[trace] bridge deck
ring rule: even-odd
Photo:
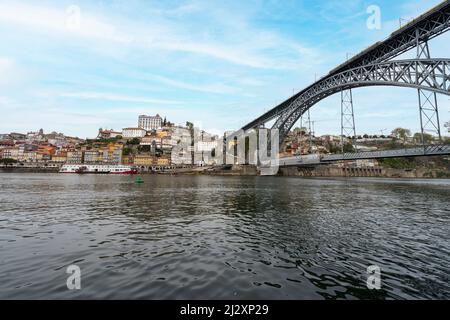
[[[428,145],[419,147],[389,150],[361,152],[325,155],[310,155],[284,158],[280,159],[280,166],[297,166],[310,165],[325,164],[337,161],[350,160],[377,159],[386,158],[409,157],[431,156],[444,155],[450,155],[450,144],[441,144],[437,145]]]

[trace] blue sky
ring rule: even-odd
[[[399,26],[398,18],[411,19],[437,4],[439,0],[382,1],[346,0],[315,1],[311,0],[277,0],[217,1],[211,0],[173,1],[132,0],[100,1],[18,1],[0,0],[0,133],[15,131],[23,132],[43,128],[81,137],[94,137],[99,127],[119,129],[137,125],[138,114],[160,114],[178,124],[188,120],[209,131],[217,133],[238,128],[310,83],[346,59],[347,54],[355,54],[373,43],[386,37]],[[357,133],[379,134],[384,128],[387,132],[399,126],[419,131],[419,117],[416,91],[404,88],[365,88],[354,91]],[[340,108],[339,96],[335,95],[321,102],[311,110],[317,134],[338,133],[340,126],[339,112]],[[382,9],[382,30],[369,30],[366,26],[368,7],[374,4]],[[450,35],[445,35],[431,42],[432,55],[448,58]],[[442,124],[450,118],[448,97],[439,97]],[[74,8],[80,10],[79,25],[74,19]]]

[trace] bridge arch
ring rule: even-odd
[[[272,128],[279,129],[280,135],[280,143],[282,143],[288,132],[300,117],[310,108],[320,101],[336,93],[347,89],[371,86],[392,86],[413,88],[426,90],[450,96],[450,59],[413,59],[409,60],[404,60],[384,62],[355,68],[330,76],[320,80],[294,100],[278,118]]]

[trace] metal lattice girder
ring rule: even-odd
[[[365,66],[353,69],[337,74],[332,77],[321,80],[311,87],[296,99],[291,104],[277,120],[272,128],[280,129],[280,138],[283,139],[301,115],[316,103],[335,93],[352,88],[368,86],[395,86],[415,88],[450,95],[450,59],[413,59],[409,60],[392,61]]]
[[[437,135],[440,141],[441,139],[441,133],[439,119],[438,107],[436,93],[427,91],[422,89],[418,89],[419,102],[420,114],[422,136],[426,133]],[[422,144],[424,141],[422,137]]]
[[[398,56],[416,46],[418,40],[421,42],[429,40],[449,30],[450,28],[450,1],[446,1],[431,10],[395,32],[386,40],[375,44],[347,61],[333,70],[324,78],[319,81],[332,77],[347,70],[377,63],[381,63]],[[257,127],[278,117],[286,111],[298,97],[302,95],[317,84],[316,82],[293,96],[246,125],[241,129],[246,130]]]
[[[351,140],[354,142],[356,141],[356,134],[354,114],[352,89],[348,89],[350,90],[345,90],[341,91],[341,147],[343,153],[344,147],[344,137],[355,137]]]
[[[441,136],[438,107],[437,96],[436,92],[430,92],[422,89],[418,89],[418,96],[420,117],[421,131],[422,144],[425,144],[424,133],[430,133],[438,136],[439,140],[441,140]],[[430,59],[430,50],[428,45],[428,41],[420,42],[419,37],[419,33],[417,30],[417,59],[425,58],[426,59]],[[429,76],[432,78],[435,77],[434,71],[432,71]]]

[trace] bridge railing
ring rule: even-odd
[[[375,159],[387,158],[408,157],[442,155],[450,155],[450,144],[436,144],[434,145],[429,145],[399,149],[359,152],[339,154],[335,154],[321,155],[317,154],[298,156],[294,157],[282,158],[279,161],[280,166],[293,166],[312,165],[325,164],[331,162],[337,161],[354,160]]]
[[[437,144],[435,145],[427,145],[418,147],[390,150],[369,151],[365,152],[359,152],[339,154],[328,155],[324,155],[321,159],[322,162],[345,160],[369,159],[384,158],[405,157],[439,155],[450,154],[450,144]]]

